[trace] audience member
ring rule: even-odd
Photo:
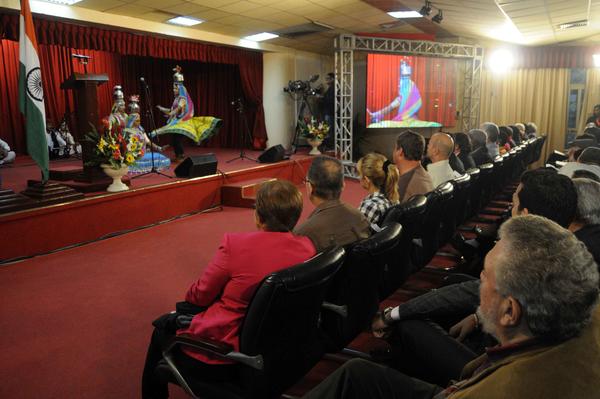
[[[0,139],[0,165],[14,162],[16,155],[14,151],[11,151],[10,146],[4,141]]]
[[[498,145],[499,135],[499,129],[497,125],[491,122],[486,122],[482,124],[482,129],[487,133],[487,139],[486,146],[491,159],[493,159],[499,155],[499,149]]]
[[[465,170],[476,168],[476,164],[471,155],[472,148],[470,136],[464,133],[460,132],[454,134],[455,147],[454,148],[454,154],[460,159],[464,166]]]
[[[538,134],[538,130],[537,125],[533,122],[528,122],[525,126],[525,131],[527,139],[536,138]]]
[[[600,177],[597,175],[589,171],[579,169],[581,170],[578,170],[574,171],[571,178],[573,179],[582,178],[589,179],[600,183]]]
[[[425,140],[421,135],[409,130],[402,133],[397,137],[396,148],[393,154],[393,158],[400,174],[398,187],[400,202],[404,202],[413,196],[419,194],[424,194],[433,190],[434,187],[430,176],[421,164],[425,149]]]
[[[586,170],[597,175],[600,178],[600,147],[586,147],[581,153],[578,158],[576,162],[568,162],[560,168],[559,173],[564,175],[568,177],[572,177],[573,173],[577,170]]]
[[[594,137],[597,143],[600,143],[600,127],[599,127],[593,126],[595,127],[589,127],[584,130],[584,134],[587,134]]]
[[[525,398],[532,397],[555,398],[580,398],[597,396],[596,382],[600,377],[600,313],[598,309],[598,271],[592,257],[571,232],[542,217],[530,215],[514,218],[504,223],[500,230],[500,240],[486,258],[480,289],[480,304],[477,310],[477,319],[482,329],[496,338],[500,343],[466,365],[462,371],[461,380],[445,388],[415,379],[388,368],[361,359],[348,362],[305,396],[305,398],[388,398],[396,397],[425,398]]]
[[[371,224],[372,229],[378,231],[384,215],[388,208],[399,202],[398,185],[399,173],[397,167],[391,162],[386,159],[382,154],[370,153],[358,160],[357,167],[361,186],[370,193],[362,201],[359,207],[360,212],[364,215]]]
[[[577,238],[585,244],[588,250],[593,256],[596,263],[600,266],[600,182],[585,178],[574,178],[573,181],[577,194],[577,209],[574,220],[569,227],[569,230],[573,232]]]
[[[508,127],[511,129],[512,133],[512,138],[516,146],[520,145],[522,140],[521,141],[521,136],[520,129],[515,125],[509,125]]]
[[[469,131],[469,137],[470,137],[473,149],[471,155],[476,165],[479,166],[483,164],[490,163],[494,160],[490,156],[486,145],[487,141],[487,134],[483,130],[477,129],[473,129]]]
[[[155,328],[148,350],[142,378],[142,398],[168,398],[167,382],[157,380],[154,373],[157,364],[162,358],[162,347],[175,334],[185,334],[231,344],[235,351],[239,350],[239,332],[248,305],[256,289],[264,277],[268,274],[307,260],[315,254],[315,248],[309,238],[295,236],[291,232],[300,216],[303,203],[301,194],[295,185],[283,180],[265,182],[256,193],[255,221],[258,231],[254,232],[225,234],[219,249],[200,277],[189,289],[185,298],[190,305],[195,305],[200,311],[182,328],[180,321],[168,313],[154,322]],[[221,359],[199,352],[184,350],[177,355],[177,363],[186,369],[195,370],[197,378],[209,380],[226,380],[236,373],[237,366]]]
[[[427,148],[427,155],[432,162],[427,168],[427,172],[430,174],[434,188],[435,187],[461,175],[452,169],[449,164],[449,158],[454,148],[454,143],[451,137],[445,133],[436,133],[430,138]]]
[[[515,123],[515,125],[518,129],[519,130],[520,140],[523,142],[527,140],[528,139],[526,136],[526,131],[525,124],[521,123]]]
[[[413,375],[417,374],[421,379],[431,378],[434,383],[445,385],[449,379],[457,379],[465,363],[481,352],[490,341],[484,334],[471,335],[467,346],[460,342],[476,328],[472,314],[477,305],[479,280],[475,279],[461,284],[450,285],[415,298],[397,307],[387,309],[387,322],[381,313],[374,318],[372,328],[375,336],[380,337],[388,334],[393,322],[393,331],[390,341],[397,354],[396,366],[405,371],[410,370]],[[553,170],[544,168],[525,172],[514,196],[512,212],[513,217],[530,214],[546,217],[566,228],[574,221],[577,205],[577,194],[572,181]],[[488,242],[483,242],[482,246],[492,247],[496,236],[495,231]],[[457,339],[452,339],[445,330],[451,326],[449,333]],[[429,337],[424,344],[421,337]],[[451,325],[462,318],[455,326]],[[488,251],[482,250],[482,256]]]
[[[344,186],[344,180],[342,164],[339,160],[325,156],[319,156],[314,158],[307,176],[307,188],[311,202],[316,208],[304,223],[295,229],[296,234],[310,237],[319,252],[333,245],[346,245],[361,239],[367,238],[370,234],[368,221],[358,210],[340,201],[340,197]]]
[[[596,127],[600,127],[600,104],[596,104],[593,109],[593,113],[586,121],[586,125],[593,123]]]

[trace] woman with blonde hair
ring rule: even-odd
[[[359,209],[366,217],[374,230],[379,230],[380,225],[383,221],[383,217],[388,208],[399,202],[398,184],[399,176],[399,172],[395,164],[391,162],[383,155],[375,153],[370,153],[358,160],[357,169],[359,174],[361,186],[370,193],[360,204]]]

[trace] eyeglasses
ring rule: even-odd
[[[307,183],[311,183],[309,179],[306,177],[304,177],[302,182],[305,184]]]

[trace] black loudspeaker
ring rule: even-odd
[[[277,145],[265,150],[258,158],[259,163],[272,163],[281,161],[290,158],[285,155],[285,148],[281,145]]]
[[[177,177],[184,177],[188,178],[205,176],[215,174],[217,169],[217,161],[216,157],[212,152],[207,154],[190,156],[185,159],[175,168],[174,172]]]

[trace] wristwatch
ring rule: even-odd
[[[387,307],[382,311],[381,316],[384,323],[385,324],[389,326],[390,325],[395,321],[392,318],[391,313],[393,309],[393,307]]]

